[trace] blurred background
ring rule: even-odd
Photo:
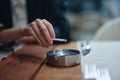
[[[120,13],[120,0],[63,0],[61,6],[62,10],[63,9],[65,13],[65,15],[70,24],[71,28],[71,34],[72,40],[92,40],[96,33],[96,31],[98,31],[102,25],[110,20],[115,19],[113,18],[119,17]]]

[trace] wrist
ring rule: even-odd
[[[20,34],[22,37],[26,36],[25,33],[25,27],[20,27],[19,30]]]

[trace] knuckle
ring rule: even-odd
[[[32,34],[32,28],[30,26],[28,29],[28,33],[31,34]]]
[[[41,27],[41,30],[44,32],[48,31],[47,30],[47,28],[45,27]]]
[[[32,35],[33,34],[32,31],[29,31],[29,34]]]
[[[48,21],[45,19],[43,19],[43,23],[44,22],[50,26],[52,26],[52,24]]]
[[[35,22],[39,22],[41,20],[37,18],[36,20],[35,18]]]
[[[32,32],[31,28],[29,27],[26,28],[25,27],[23,31],[24,35],[30,35]]]
[[[35,22],[33,22],[29,24],[31,25],[29,26],[34,26],[35,24]]]
[[[48,25],[51,26],[52,26],[52,24],[48,22]]]

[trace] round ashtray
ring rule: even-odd
[[[47,55],[47,64],[55,66],[64,66],[62,67],[67,66],[73,66],[79,64],[80,64],[81,58],[80,51],[79,50],[69,49],[64,49],[60,50],[56,50],[52,51],[54,50],[48,52]]]

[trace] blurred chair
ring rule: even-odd
[[[98,30],[93,38],[93,40],[98,41],[96,40],[101,41],[119,41],[120,39],[120,18],[117,18],[113,19],[103,24],[104,25],[99,28],[101,29],[98,29]]]

